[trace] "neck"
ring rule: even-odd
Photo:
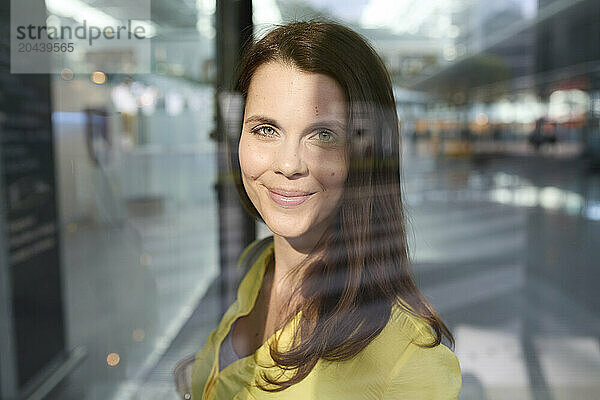
[[[282,304],[286,302],[294,293],[304,274],[303,270],[296,271],[297,273],[289,274],[309,256],[313,256],[317,245],[330,225],[332,220],[326,220],[315,226],[308,232],[298,237],[285,237],[274,233],[274,266],[269,277],[271,281],[270,302]],[[300,299],[294,299],[291,303],[295,306]],[[300,268],[306,268],[305,264]]]
[[[301,248],[295,247],[293,242],[286,238],[278,235],[274,235],[274,264],[272,289],[275,296],[283,299],[289,297],[293,289],[292,283],[289,279],[293,279],[289,274],[291,270],[303,261],[310,250]]]
[[[270,278],[272,279],[271,288],[271,300],[274,302],[284,302],[291,297],[299,282],[298,281],[303,275],[303,271],[298,271],[298,274],[290,275],[290,272],[294,269],[301,263],[311,254],[321,235],[317,235],[313,234],[311,238],[289,238],[274,234],[274,267]]]

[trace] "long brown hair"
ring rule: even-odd
[[[320,359],[331,361],[349,360],[365,348],[385,327],[391,316],[392,307],[396,304],[404,310],[425,320],[435,333],[433,342],[418,344],[427,347],[436,347],[445,335],[454,347],[452,334],[417,288],[412,276],[406,236],[401,184],[400,138],[398,119],[390,78],[382,61],[365,39],[347,27],[327,20],[310,20],[278,26],[258,41],[250,41],[245,48],[234,88],[243,98],[242,110],[246,100],[251,79],[258,67],[269,62],[282,62],[306,72],[324,74],[335,79],[344,91],[347,104],[347,139],[350,164],[345,189],[335,221],[314,250],[320,256],[311,258],[294,271],[302,273],[297,290],[303,300],[285,315],[287,323],[301,310],[301,317],[290,349],[279,351],[276,339],[270,347],[270,356],[281,369],[295,371],[290,379],[283,381],[274,379],[263,372],[260,376],[275,388],[256,383],[263,390],[273,392],[282,390],[304,379]],[[240,198],[248,211],[256,218],[261,219],[243,187],[236,143],[230,143],[231,167]]]

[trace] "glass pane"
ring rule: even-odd
[[[175,361],[159,363],[211,284],[218,274],[218,228],[216,194],[213,188],[216,176],[215,142],[209,138],[214,128],[214,1],[181,2],[152,2],[148,24],[152,29],[150,74],[66,73],[52,76],[52,118],[55,138],[62,241],[68,347],[84,346],[88,355],[52,394],[53,398],[122,398],[126,397],[176,399],[171,372]],[[69,16],[69,6],[76,7],[83,2],[68,1],[55,8],[48,2],[50,13],[63,24],[76,26],[78,22]],[[111,15],[118,15],[119,7],[99,7],[90,2],[91,10]],[[205,326],[199,327],[198,338],[205,338],[215,323],[208,318]],[[179,349],[182,358],[199,350],[189,347]],[[205,314],[219,312],[216,307]]]
[[[600,298],[590,282],[596,279],[595,245],[599,230],[597,207],[600,179],[594,169],[599,159],[598,67],[600,52],[589,45],[600,31],[598,2],[542,1],[530,0],[489,2],[476,0],[412,1],[361,0],[342,2],[322,0],[283,1],[254,1],[255,23],[259,26],[324,16],[346,24],[370,40],[390,72],[402,128],[403,179],[409,219],[409,241],[418,285],[453,331],[463,376],[462,398],[593,398],[599,388],[595,378],[600,372],[600,352],[597,327]]]
[[[0,39],[0,111],[2,199],[0,206],[0,357],[0,398],[13,382],[16,391],[44,390],[43,380],[53,371],[48,399],[177,399],[172,370],[179,361],[198,352],[221,319],[220,255],[226,229],[244,243],[249,233],[235,220],[240,210],[224,209],[214,188],[219,176],[216,113],[217,47],[216,0],[142,0],[134,2],[75,0],[26,0],[13,0],[0,16],[6,35]],[[596,288],[600,206],[600,2],[593,0],[347,0],[253,0],[252,15],[256,37],[262,37],[277,24],[320,17],[340,22],[367,38],[389,71],[399,121],[402,186],[410,257],[416,283],[454,335],[462,376],[461,399],[595,399],[600,389],[600,297]],[[34,47],[36,36],[52,27],[64,32],[83,27],[86,37],[73,39],[76,47]],[[10,25],[16,17],[38,23],[38,29],[21,28],[37,61],[12,64],[18,27]],[[94,28],[123,25],[123,33],[143,32],[146,43],[136,46],[109,41],[117,27],[94,32]],[[273,235],[265,223],[257,223],[257,238]],[[227,20],[243,20],[224,7]]]

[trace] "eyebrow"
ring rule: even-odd
[[[315,129],[320,127],[324,127],[332,129],[338,129],[344,132],[346,128],[344,123],[336,119],[331,120],[326,120],[316,121],[310,124],[306,129],[306,131],[311,131]],[[272,125],[278,129],[282,129],[279,123],[275,120],[266,116],[260,115],[255,115],[248,117],[245,121],[246,124],[253,122],[266,123]]]

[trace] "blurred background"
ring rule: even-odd
[[[600,229],[600,2],[593,0],[303,0],[151,0],[149,20],[142,21],[151,33],[150,74],[78,73],[75,66],[56,74],[18,75],[9,73],[8,30],[9,2],[3,1],[0,96],[1,170],[0,235],[0,398],[5,399],[177,399],[171,372],[177,361],[198,351],[232,299],[231,285],[239,252],[253,239],[267,235],[269,230],[245,218],[227,178],[220,97],[229,86],[241,43],[253,31],[259,35],[274,24],[323,16],[342,22],[366,37],[382,57],[392,77],[402,135],[403,175],[409,221],[409,241],[417,282],[454,333],[463,376],[462,399],[596,399],[600,397],[600,297],[598,293]],[[83,18],[119,18],[112,9],[91,0],[45,0],[45,13],[55,23],[72,26]],[[67,60],[76,66],[88,59]]]

